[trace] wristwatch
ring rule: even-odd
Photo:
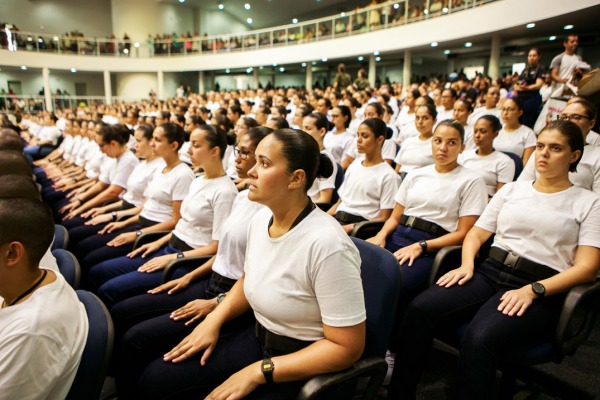
[[[225,299],[226,295],[226,293],[220,293],[217,297],[217,304],[219,304]]]
[[[539,282],[535,282],[531,284],[532,290],[536,295],[538,297],[544,297],[545,293],[545,286]]]
[[[139,230],[135,232],[137,238],[138,237],[139,237],[144,233],[140,230]]]
[[[426,253],[427,251],[428,246],[426,241],[425,240],[421,240],[419,243],[419,244],[423,251],[423,253]]]
[[[185,256],[183,252],[178,252],[176,258],[179,259],[184,258]]]
[[[113,221],[117,221],[118,215],[117,217],[117,213],[118,212],[114,211],[111,213]]]
[[[273,383],[273,372],[275,367],[273,361],[269,358],[265,358],[267,359],[262,360],[261,367],[261,372],[262,370],[264,376],[267,383]]]

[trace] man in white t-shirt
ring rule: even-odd
[[[567,36],[564,41],[563,44],[565,51],[554,58],[550,65],[551,73],[554,83],[551,97],[560,97],[568,94],[572,94],[572,92],[568,87],[572,82],[573,77],[578,73],[580,74],[581,72],[578,67],[582,60],[579,56],[575,54],[578,44],[578,36],[574,34]]]
[[[0,200],[0,399],[65,399],[75,377],[87,338],[88,322],[84,307],[78,300],[74,291],[59,273],[40,267],[40,261],[52,241],[54,226],[50,209],[35,197],[35,192],[29,192],[25,189],[20,198],[7,198],[7,192],[3,190]]]

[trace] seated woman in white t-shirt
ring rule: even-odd
[[[416,99],[420,97],[420,92],[416,89],[412,90],[408,90],[403,102],[403,106],[400,111],[396,119],[395,124],[399,131],[398,144],[402,145],[402,141],[414,135],[416,110]]]
[[[493,398],[497,365],[519,354],[532,344],[552,340],[566,293],[576,285],[595,282],[600,262],[600,195],[571,184],[568,171],[574,171],[584,148],[584,143],[580,130],[575,124],[565,121],[553,121],[538,135],[535,165],[539,178],[535,181],[507,183],[494,197],[464,240],[461,265],[444,275],[410,304],[398,338],[401,345],[388,392],[388,399],[413,398],[434,336],[440,330],[453,329],[470,321],[462,339],[457,371],[457,397],[463,399]],[[475,258],[481,247],[495,232],[495,237],[487,260],[475,268]]]
[[[334,170],[332,174],[327,178],[316,178],[311,187],[308,191],[308,195],[314,203],[322,203],[327,204],[331,203],[333,192],[335,189],[335,179],[338,167],[336,162],[329,152],[324,146],[324,141],[323,137],[326,137],[332,133],[327,133],[327,128],[329,124],[327,117],[320,113],[316,112],[304,117],[303,124],[303,130],[309,134],[317,141],[321,153],[329,157],[332,163]],[[335,107],[332,113],[332,119],[335,114],[338,107]]]
[[[257,165],[248,173],[252,179],[248,198],[269,207],[258,212],[250,223],[244,273],[225,298],[196,328],[193,332],[164,356],[153,361],[144,371],[138,383],[140,390],[138,398],[164,398],[174,395],[189,398],[242,398],[249,395],[258,398],[294,398],[305,381],[316,375],[345,369],[357,360],[363,351],[365,339],[365,312],[358,251],[336,221],[314,206],[307,196],[307,191],[316,176],[327,176],[333,171],[328,157],[321,155],[317,144],[307,133],[285,129],[277,131],[262,140],[256,151]],[[226,332],[224,324],[250,309],[254,312],[258,325]]]
[[[333,129],[327,128],[327,132],[323,139],[323,143],[328,152],[336,163],[341,163],[349,152],[354,143],[355,133],[348,130],[351,120],[351,113],[349,108],[344,105],[338,105],[332,109],[331,116],[331,121],[333,125]]]
[[[395,203],[393,211],[378,234],[368,241],[393,252],[402,267],[403,275],[397,322],[401,319],[406,307],[415,296],[425,289],[436,251],[446,246],[459,245],[484,209],[487,203],[487,194],[484,181],[477,173],[459,165],[457,159],[463,148],[464,129],[457,121],[446,120],[439,123],[434,133],[431,148],[436,164],[412,170],[405,178],[395,196]],[[391,352],[396,350],[397,345],[393,340],[390,345]]]
[[[501,118],[503,122],[503,127],[498,136],[494,141],[494,148],[501,151],[514,153],[523,160],[523,165],[526,165],[535,148],[536,140],[536,134],[528,127],[519,123],[519,118],[523,113],[523,104],[521,99],[517,98],[509,98],[504,101],[501,111]]]
[[[240,182],[237,175],[236,168],[236,163],[235,161],[236,157],[234,153],[235,146],[238,144],[241,137],[247,133],[249,129],[259,126],[255,119],[247,117],[240,117],[233,128],[235,135],[235,143],[231,143],[232,139],[228,136],[228,144],[223,161],[223,166],[228,176],[234,179],[236,184]]]
[[[468,124],[469,118],[472,112],[472,105],[469,101],[458,99],[454,104],[453,119],[457,121],[462,125],[465,132],[465,150],[470,150],[476,148],[473,140],[473,126]]]
[[[573,184],[595,192],[600,194],[600,147],[589,144],[585,144],[585,150],[577,166],[577,170],[569,173],[569,179]],[[561,113],[560,118],[574,122],[581,129],[585,143],[587,143],[587,138],[596,122],[597,114],[596,107],[590,102],[584,99],[580,98],[575,101],[569,101]],[[534,166],[533,157],[524,168],[518,180],[536,180],[538,176]]]
[[[483,115],[492,115],[498,118],[502,117],[501,116],[501,110],[498,106],[500,95],[499,88],[496,86],[490,86],[487,90],[484,97],[485,101],[484,105],[480,107],[475,108],[471,114],[468,119],[468,125],[473,126],[476,121]]]
[[[458,160],[459,164],[480,174],[485,182],[488,194],[490,198],[505,184],[514,180],[515,170],[515,165],[513,161],[510,157],[503,153],[494,149],[493,144],[494,140],[497,136],[501,127],[500,121],[492,115],[484,115],[475,122],[473,138],[476,149],[466,150],[459,156]]]
[[[265,206],[248,199],[249,190],[245,189],[238,194],[233,204],[231,212],[223,226],[221,237],[216,255],[199,267],[144,294],[121,301],[111,308],[111,312],[118,340],[123,339],[123,343],[120,349],[116,379],[119,398],[134,398],[139,377],[150,361],[162,355],[169,348],[164,348],[165,343],[177,343],[193,331],[197,323],[215,308],[234,284],[243,275],[247,240],[247,230],[253,216]],[[239,141],[236,159],[238,176],[244,179],[248,178],[247,173],[256,163],[255,153],[257,144],[271,132],[271,128],[263,127],[251,128]]]
[[[355,223],[368,220],[386,220],[391,213],[393,206],[393,196],[399,186],[401,179],[383,159],[381,152],[382,146],[389,131],[385,123],[381,119],[368,118],[359,127],[357,143],[358,154],[364,154],[364,159],[351,164],[345,174],[345,178],[338,192],[340,197],[337,203],[327,212],[336,218],[343,225],[346,232],[350,232],[353,228]]]
[[[190,145],[189,137],[194,130],[198,128],[205,123],[199,116],[195,115],[189,115],[185,120],[184,128],[185,136],[185,142],[181,147],[178,152],[180,160],[189,165],[191,165],[191,161],[188,153]]]
[[[416,168],[433,164],[434,160],[431,150],[431,143],[433,135],[433,128],[436,122],[437,111],[434,105],[421,105],[415,111],[415,126],[420,135],[411,137],[403,141],[399,151],[395,158],[396,168],[396,172],[407,173]]]
[[[153,242],[142,245],[125,256],[109,260],[92,267],[90,274],[90,285],[109,308],[118,301],[143,293],[159,284],[162,276],[162,270],[171,261],[182,257],[213,255],[217,250],[223,224],[230,212],[234,199],[238,192],[234,184],[224,171],[222,161],[227,144],[226,134],[215,126],[203,125],[190,136],[190,157],[194,166],[201,168],[205,173],[193,181],[181,205],[181,217],[172,232]]]

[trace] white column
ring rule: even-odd
[[[308,62],[307,61],[306,74],[306,78],[305,85],[306,89],[308,92],[312,92],[313,80],[313,74],[312,63]]]
[[[202,94],[206,93],[204,82],[204,71],[199,71],[198,76],[198,81],[199,93]]]
[[[158,71],[157,74],[157,96],[158,100],[162,100],[164,99],[163,94],[164,96],[164,75],[163,71]]]
[[[258,89],[260,84],[259,75],[259,70],[258,68],[254,68],[253,71],[253,87],[254,89]]]
[[[411,50],[405,50],[404,53],[403,77],[403,89],[407,89],[410,85],[410,80],[412,72],[411,70],[412,58],[412,54]]]
[[[490,56],[488,74],[493,80],[499,77],[499,66],[501,39],[499,34],[495,34],[492,36],[492,40]]]
[[[105,102],[108,106],[112,104],[112,91],[111,80],[110,71],[106,70],[103,71],[104,88],[105,98]]]
[[[369,60],[369,67],[368,76],[369,84],[371,88],[375,88],[376,76],[376,64],[375,57],[374,55],[370,55]]]
[[[42,69],[43,79],[44,97],[46,109],[48,111],[53,111],[52,90],[51,92],[50,81],[50,76],[49,78],[50,73],[49,68],[45,67]]]

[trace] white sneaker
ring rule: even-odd
[[[388,349],[388,351],[386,351],[385,361],[386,361],[388,365],[388,369],[383,384],[385,386],[389,385],[393,371],[395,362],[395,353],[391,353]]]

